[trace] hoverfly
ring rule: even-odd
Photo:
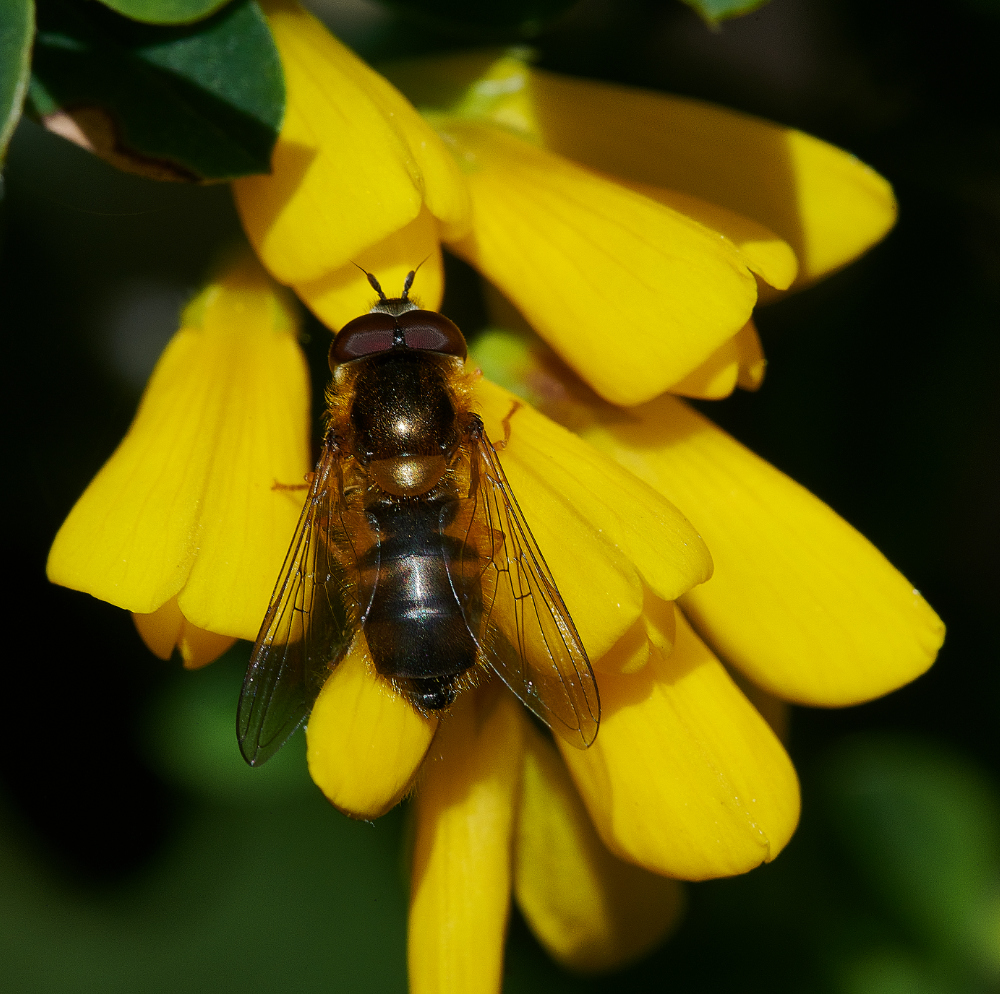
[[[324,442],[297,528],[253,650],[239,700],[237,730],[241,753],[251,766],[271,757],[307,716],[325,680],[362,629],[375,670],[421,712],[442,712],[485,668],[493,671],[530,710],[562,737],[583,749],[597,734],[600,706],[595,678],[579,635],[518,505],[479,416],[471,410],[473,376],[465,370],[466,342],[456,325],[439,313],[423,310],[407,298],[416,272],[409,272],[400,298],[387,298],[373,275],[366,274],[379,299],[370,312],[347,323],[331,343]]]

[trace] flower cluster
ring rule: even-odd
[[[495,681],[464,693],[441,719],[418,714],[375,675],[359,638],[315,702],[307,730],[309,772],[330,800],[352,816],[375,818],[412,791],[416,823],[411,887],[410,970],[412,990],[499,990],[510,892],[543,943],[559,961],[579,970],[609,969],[644,953],[672,927],[682,905],[678,881],[741,873],[778,855],[796,827],[800,800],[795,772],[777,734],[749,699],[841,707],[885,694],[921,674],[933,662],[944,628],[926,602],[867,541],[821,502],[698,414],[677,396],[716,397],[761,384],[765,360],[750,316],[758,297],[817,279],[861,254],[892,226],[896,206],[886,181],[847,154],[799,132],[695,102],[535,71],[518,52],[464,55],[398,66],[389,73],[423,113],[290,0],[264,3],[284,67],[289,104],[270,174],[234,182],[237,205],[255,254],[231,262],[191,304],[152,377],[129,434],[70,514],[52,548],[49,577],[129,609],[151,649],[197,666],[220,654],[233,638],[255,638],[301,504],[301,494],[273,485],[301,480],[307,467],[308,383],[286,284],[333,330],[369,307],[370,290],[359,265],[393,288],[423,259],[418,288],[423,307],[440,305],[443,243],[489,280],[497,326],[530,327],[539,338],[497,331],[478,342],[471,362],[534,403],[512,416],[503,465],[591,656],[602,699],[601,733],[586,752],[551,742]],[[501,438],[512,395],[483,377],[476,398],[491,438]]]

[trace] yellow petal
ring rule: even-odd
[[[770,694],[745,677],[740,671],[734,670],[729,673],[738,687],[764,719],[783,743],[788,743],[791,706],[785,701]]]
[[[179,640],[184,623],[184,619],[175,597],[165,603],[156,611],[146,614],[133,613],[132,618],[138,632],[148,649],[161,660],[169,660]]]
[[[232,184],[246,232],[265,264],[280,281],[291,284],[314,280],[344,265],[361,252],[409,223],[417,216],[423,202],[457,234],[468,226],[468,192],[451,156],[409,103],[388,83],[339,42],[316,19],[291,0],[269,0],[263,5],[282,61],[286,87],[286,112],[269,175],[248,177]]]
[[[170,659],[176,647],[179,651],[186,669],[198,669],[214,661],[226,652],[235,643],[235,639],[198,628],[185,620],[175,597],[167,602],[159,609],[151,614],[132,614],[133,621],[146,646],[158,657],[165,660]]]
[[[735,341],[737,347],[739,367],[738,379],[737,383],[740,388],[749,391],[755,391],[762,385],[766,370],[767,362],[755,324],[751,319],[737,335]]]
[[[176,596],[184,617],[198,628],[234,637],[255,638],[297,520],[304,494],[274,488],[274,483],[299,484],[308,469],[308,378],[292,308],[249,254],[214,281],[185,311],[181,329],[172,339],[153,372],[134,421],[124,439],[74,507],[54,540],[48,563],[49,579],[141,614],[151,614]]]
[[[219,658],[235,644],[236,639],[199,628],[185,619],[177,644],[184,668],[192,670],[205,666]]]
[[[530,71],[534,110],[544,147],[590,167],[635,181],[684,192],[759,222],[790,244],[799,262],[799,283],[813,280],[850,262],[882,238],[895,222],[896,203],[889,183],[847,152],[798,131],[701,102],[602,82],[578,80],[539,70]]]
[[[294,289],[321,321],[336,331],[352,319],[369,311],[376,297],[363,270],[375,275],[387,296],[393,297],[401,294],[404,281],[409,272],[419,267],[410,298],[424,309],[438,310],[443,295],[444,277],[437,223],[425,207],[414,220],[382,241],[355,256],[352,263],[331,272],[316,280],[295,285]]]
[[[416,825],[409,919],[408,957],[411,994],[440,994],[444,992],[499,992],[501,987],[504,935],[509,907],[513,813],[520,784],[523,720],[519,705],[506,693],[489,686],[464,693],[442,723],[425,766],[416,799]]]
[[[733,338],[727,340],[703,363],[680,382],[671,387],[669,392],[678,395],[703,399],[719,399],[729,396],[737,386],[750,391],[757,390],[762,383],[767,362],[752,318]]]
[[[624,632],[615,644],[607,651],[600,655],[591,655],[590,662],[595,672],[604,671],[615,673],[635,673],[648,663],[650,656],[650,642],[641,615],[632,626]]]
[[[675,637],[674,603],[657,598],[648,588],[644,588],[644,602],[641,616],[606,653],[591,658],[592,668],[597,672],[623,673],[627,674],[637,672],[648,663],[654,652],[664,655],[672,653]]]
[[[654,596],[649,596],[644,604],[643,619],[644,626],[648,640],[666,657],[672,652],[676,637],[676,614],[673,602],[660,599]]]
[[[670,392],[678,395],[706,399],[719,399],[729,396],[737,386],[740,370],[739,353],[735,336],[726,341],[701,364],[684,378],[670,388]]]
[[[358,636],[345,657],[327,680],[314,705],[307,727],[307,757],[311,778],[335,806],[355,818],[374,819],[392,808],[409,790],[438,726],[438,717],[425,717],[392,690],[388,683],[374,674],[363,637]]]
[[[494,127],[448,121],[447,133],[455,142],[472,191],[475,216],[473,234],[450,247],[501,288],[545,340],[601,395],[615,403],[632,404],[651,399],[684,377],[745,324],[756,299],[756,283],[731,244],[683,215]]]
[[[724,235],[735,247],[749,269],[775,289],[785,290],[793,283],[798,271],[798,262],[790,245],[763,225],[746,217],[690,195],[644,183],[629,182],[630,188],[691,218],[710,229]]]
[[[687,616],[720,655],[768,691],[794,702],[822,706],[850,705],[880,696],[916,678],[931,665],[945,633],[942,623],[924,599],[865,538],[814,496],[675,398],[665,397],[629,412],[630,419],[586,429],[584,437],[691,514],[712,551],[716,569],[711,582],[691,591],[682,602]]]
[[[508,480],[589,652],[596,659],[608,651],[642,614],[646,587],[662,600],[670,601],[711,574],[711,558],[696,532],[675,507],[621,468],[562,427],[523,403],[511,414],[516,398],[483,378],[476,385],[476,396],[489,438],[496,443],[505,437],[504,419],[509,418],[509,441],[499,454]]]
[[[603,719],[597,739],[587,751],[559,747],[603,841],[613,852],[654,872],[694,880],[742,873],[776,856],[793,833],[799,814],[798,785],[793,767],[778,739],[682,617],[678,617],[676,644],[669,659],[655,658],[636,675],[599,677]]]
[[[683,888],[676,880],[656,875],[613,856],[600,840],[554,746],[531,726],[527,727],[525,765],[515,839],[513,880],[517,902],[531,929],[552,956],[569,969],[590,972],[620,968],[654,948],[677,923],[683,904]]]
[[[462,237],[471,226],[471,201],[467,187],[453,157],[440,140],[433,128],[393,84],[351,53],[353,58],[340,62],[340,66],[369,97],[400,135],[409,154],[417,166],[417,182],[427,208],[443,227],[446,238]]]

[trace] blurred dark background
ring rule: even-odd
[[[777,862],[738,880],[691,886],[687,919],[667,946],[622,974],[582,981],[550,963],[515,912],[508,947],[507,990],[949,992],[1000,991],[1000,881],[997,620],[1000,253],[1000,2],[973,0],[917,7],[894,0],[778,0],[714,30],[676,2],[587,0],[530,22],[497,4],[477,24],[454,21],[446,3],[386,6],[330,1],[316,8],[345,40],[372,59],[527,36],[547,68],[704,98],[804,129],[851,151],[892,181],[900,203],[900,224],[879,247],[835,277],[757,313],[769,365],[764,388],[701,407],[740,439],[820,496],[871,539],[924,594],[949,626],[945,647],[930,674],[881,701],[842,711],[795,710],[788,744],[803,781],[804,816],[799,833]],[[26,121],[12,143],[0,206],[4,435],[4,560],[10,573],[3,714],[7,745],[0,756],[0,989],[21,992],[403,990],[406,892],[399,854],[405,812],[371,825],[349,822],[327,806],[305,775],[301,740],[262,771],[245,770],[236,754],[232,718],[247,648],[194,675],[148,654],[124,612],[44,580],[46,550],[64,515],[125,431],[149,370],[218,247],[239,232],[227,188],[161,184],[126,176]],[[466,310],[477,289],[455,265],[444,310]],[[326,331],[306,322],[319,382]]]

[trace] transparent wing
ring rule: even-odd
[[[448,563],[456,593],[469,585],[462,580],[477,570],[481,578],[482,600],[479,604],[459,596],[470,630],[480,646],[481,658],[534,714],[567,742],[586,749],[597,736],[600,714],[598,689],[590,663],[575,626],[508,483],[495,450],[475,418],[471,432],[472,447],[469,494],[450,517],[446,530],[462,540],[459,553]]]
[[[241,753],[251,766],[258,766],[270,758],[307,717],[326,677],[350,643],[355,626],[356,609],[349,556],[345,556],[343,481],[335,447],[327,444],[317,466],[297,528],[250,659],[238,704],[237,733]]]

